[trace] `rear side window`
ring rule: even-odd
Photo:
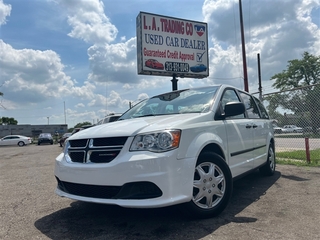
[[[253,98],[253,97],[248,94],[241,92],[240,93],[241,97],[243,100],[248,116],[248,118],[255,119],[260,118],[260,114],[259,109],[256,104]]]
[[[269,117],[268,113],[266,109],[260,100],[255,97],[253,97],[257,104],[260,111],[261,117],[261,118],[265,119],[269,119]]]

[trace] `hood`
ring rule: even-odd
[[[199,122],[209,118],[212,115],[208,113],[191,113],[189,114],[180,114],[168,115],[154,116],[138,118],[122,120],[100,125],[96,126],[80,131],[69,137],[70,140],[74,139],[93,138],[107,137],[134,136],[139,133],[151,132],[153,131],[169,129],[182,129],[187,124],[191,124],[195,122]]]

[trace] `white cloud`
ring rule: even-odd
[[[86,106],[82,103],[79,103],[74,106],[77,108],[84,108]]]
[[[11,5],[9,4],[5,4],[4,5],[3,0],[0,0],[0,25],[6,24],[6,19],[9,15],[10,17],[11,9]]]
[[[320,0],[298,0],[292,1],[288,0],[278,1],[273,1],[262,0],[258,1],[242,2],[243,16],[249,84],[256,89],[258,80],[257,73],[257,54],[259,53],[261,57],[262,79],[267,81],[275,74],[280,72],[286,68],[287,62],[289,60],[301,57],[303,51],[308,51],[315,55],[319,54],[319,45],[320,36],[319,27],[314,24],[311,19],[311,11],[320,5]],[[237,86],[239,81],[229,82],[228,78],[238,77],[242,78],[243,73],[242,66],[241,40],[240,27],[239,6],[237,0],[228,1],[222,0],[205,0],[203,7],[203,15],[208,24],[210,34],[209,39],[213,45],[210,51],[210,78],[215,82],[221,77],[225,77],[225,83],[230,83]]]
[[[137,76],[136,57],[136,38],[132,38],[127,41],[123,43],[111,44],[107,44],[103,46],[99,45],[95,45],[89,48],[88,51],[90,65],[92,72],[89,76],[89,79],[93,81],[104,82],[113,82],[132,83],[136,83],[138,80]]]
[[[68,35],[71,37],[80,39],[88,43],[99,44],[103,44],[111,42],[116,38],[118,31],[116,27],[111,23],[109,19],[104,13],[104,5],[102,1],[96,0],[61,0],[60,3],[65,7],[65,11],[67,11],[68,17],[68,24],[72,27],[72,31]]]
[[[50,50],[42,51],[27,49],[18,50],[13,48],[8,44],[4,43],[0,38],[0,64],[1,68],[0,79],[2,78],[4,91],[16,95],[15,100],[18,101],[26,101],[23,99],[28,99],[32,101],[44,99],[51,97],[59,97],[62,84],[72,85],[70,78],[63,73],[63,66],[58,55],[54,52]]]

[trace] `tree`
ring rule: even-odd
[[[306,114],[310,116],[310,121],[314,130],[320,125],[319,119],[320,115],[319,113],[320,107],[320,56],[314,56],[308,52],[304,52],[301,60],[296,59],[288,61],[287,69],[280,73],[278,73],[271,77],[271,80],[275,80],[273,87],[281,91],[279,94],[266,97],[269,102],[268,111],[276,114],[276,109],[279,107],[290,110],[295,114],[302,116]]]
[[[5,117],[1,117],[0,120],[0,125],[17,125],[18,123],[18,121],[13,118]]]
[[[78,123],[73,127],[76,128],[80,128],[87,125],[92,125],[92,123],[88,122],[81,122],[83,123]]]
[[[88,126],[91,125],[89,126],[93,125],[89,122],[84,122],[80,123],[78,123],[72,128],[70,128],[69,127],[68,132],[72,132],[74,129],[75,128],[81,128],[85,126]]]

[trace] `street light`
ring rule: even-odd
[[[49,124],[49,117],[47,117],[48,121],[48,126]]]

